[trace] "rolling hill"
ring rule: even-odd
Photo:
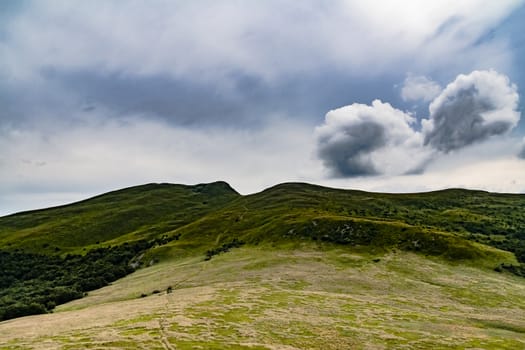
[[[143,239],[148,239],[188,224],[241,196],[223,181],[215,183],[192,186],[165,184],[149,184],[115,191],[73,204],[52,208],[20,213],[0,218],[0,247],[18,248],[33,252],[57,253],[56,247],[61,252],[76,252],[93,248],[105,244],[116,244]]]
[[[335,189],[300,183],[288,183],[275,186],[257,194],[242,196],[224,182],[192,186],[163,184],[149,184],[112,192],[81,202],[59,207],[20,213],[0,218],[0,247],[42,253],[73,252],[161,236],[178,234],[187,239],[180,240],[178,244],[210,245],[210,238],[214,243],[236,238],[253,243],[264,241],[276,242],[298,239],[323,239],[343,244],[375,244],[381,246],[401,245],[412,234],[424,240],[427,235],[434,239],[454,241],[454,245],[466,244],[474,250],[483,248],[468,242],[477,242],[516,253],[519,258],[525,251],[525,195],[501,194],[456,189],[414,194],[387,194]],[[437,249],[434,254],[447,252]],[[424,245],[419,247],[424,251],[428,248]]]
[[[381,344],[402,345],[408,348],[424,348],[432,344],[493,348],[516,348],[525,331],[519,315],[525,310],[525,279],[516,275],[524,275],[525,247],[525,195],[501,194],[456,189],[414,194],[389,194],[327,188],[303,183],[284,183],[249,196],[241,196],[225,182],[195,185],[149,184],[112,192],[70,205],[20,213],[0,218],[0,253],[1,263],[0,307],[5,319],[31,314],[56,311],[52,314],[0,322],[0,332],[9,331],[11,335],[0,347],[13,348],[38,348],[37,343],[49,342],[51,348],[86,347],[90,338],[95,348],[150,348],[154,342],[158,348],[189,348],[288,349],[319,348],[328,340],[338,340],[327,348],[382,348]],[[30,337],[17,332],[45,319],[58,327],[50,336],[37,332]],[[443,330],[450,321],[468,330],[452,332],[452,343],[438,339],[435,330],[426,329],[432,324]],[[91,334],[96,329],[122,335],[115,344]],[[83,334],[79,323],[65,321],[69,316],[84,319],[90,334]],[[100,324],[89,316],[92,311],[107,315],[107,323]],[[270,330],[272,322],[289,328],[288,334]],[[471,318],[453,311],[469,309],[474,312]],[[117,306],[127,311],[117,315],[111,308]],[[198,319],[207,320],[207,326],[198,323]]]

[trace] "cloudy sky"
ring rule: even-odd
[[[281,182],[298,181],[375,191],[406,192],[458,187],[525,193],[525,123],[522,118],[525,83],[525,0],[333,1],[312,0],[214,1],[119,1],[1,0],[0,5],[0,215],[70,202],[115,189],[150,182],[195,183],[225,180],[242,193],[252,193]]]

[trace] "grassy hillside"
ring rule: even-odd
[[[508,271],[525,277],[525,268],[517,263],[525,261],[525,196],[500,194],[456,189],[418,194],[385,194],[333,189],[298,183],[281,184],[256,194],[242,197],[224,182],[191,186],[164,184],[152,184],[124,189],[65,206],[16,214],[0,218],[0,320],[49,311],[57,305],[82,296],[88,292],[112,282],[132,272],[138,267],[181,258],[216,259],[216,255],[244,246],[296,247],[304,243],[333,244],[369,254],[384,254],[401,250],[444,259],[451,262],[477,266],[489,270]]]
[[[220,207],[239,196],[229,185],[223,182],[191,186],[164,184],[151,184],[115,191],[80,202],[64,206],[16,214],[0,218],[0,247],[42,253],[60,254],[96,248],[100,245],[116,244],[150,238],[185,225]]]
[[[520,258],[525,252],[525,195],[500,194],[456,189],[416,194],[389,194],[333,189],[301,183],[282,184],[253,195],[241,196],[224,182],[192,186],[161,184],[152,184],[120,190],[66,206],[21,213],[0,218],[0,248],[59,254],[75,252],[142,239],[149,239],[163,235],[182,234],[181,244],[200,246],[222,242],[234,238],[242,238],[251,243],[300,239],[322,239],[347,244],[399,245],[410,249],[409,241],[415,235],[429,235],[439,240],[453,239],[454,244],[467,244],[472,247],[479,247],[457,239],[465,239],[517,253]],[[415,243],[413,248],[426,250],[425,246]]]
[[[152,262],[141,258],[148,249],[178,238],[159,234],[187,224],[239,197],[240,196],[224,182],[191,186],[160,184],[152,184],[116,191],[81,202],[60,207],[22,213],[0,218],[0,321],[22,316],[49,312],[57,305],[83,296],[86,292],[102,287],[132,272],[137,268]]]
[[[201,349],[288,350],[311,349],[521,349],[525,347],[525,279],[468,266],[448,263],[443,260],[400,251],[374,254],[350,247],[318,242],[298,244],[292,248],[274,247],[270,244],[261,244],[257,247],[247,245],[205,261],[199,256],[174,258],[140,270],[79,300],[60,306],[54,314],[27,317],[0,323],[0,349]]]
[[[209,213],[200,219],[171,232],[181,235],[181,239],[160,250],[168,250],[180,245],[185,250],[188,246],[203,247],[219,246],[236,238],[251,244],[263,242],[284,243],[298,241],[323,241],[354,246],[365,246],[378,250],[397,248],[432,255],[440,255],[453,260],[472,259],[494,263],[498,260],[504,261],[508,257],[489,246],[516,253],[523,261],[525,249],[525,195],[492,194],[478,191],[450,190],[417,194],[386,194],[332,189],[305,184],[291,183],[276,186],[256,194],[242,197],[215,211]]]

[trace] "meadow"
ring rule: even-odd
[[[302,244],[297,246],[275,247],[240,247],[206,261],[201,258],[185,258],[168,261],[142,269],[81,299],[60,306],[51,314],[26,317],[0,323],[0,349],[334,349],[517,349],[525,347],[525,282],[522,278],[472,266],[460,265],[401,251],[377,254],[327,245]]]

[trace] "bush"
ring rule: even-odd
[[[217,255],[224,252],[228,252],[231,248],[236,248],[241,246],[245,244],[246,243],[236,238],[234,238],[231,242],[222,244],[220,247],[213,249],[207,251],[206,254],[205,261],[209,260],[215,255]]]
[[[18,302],[8,306],[3,309],[2,318],[5,320],[25,316],[39,314],[43,314],[47,312],[44,306],[40,304],[32,302],[27,304],[25,303]]]

